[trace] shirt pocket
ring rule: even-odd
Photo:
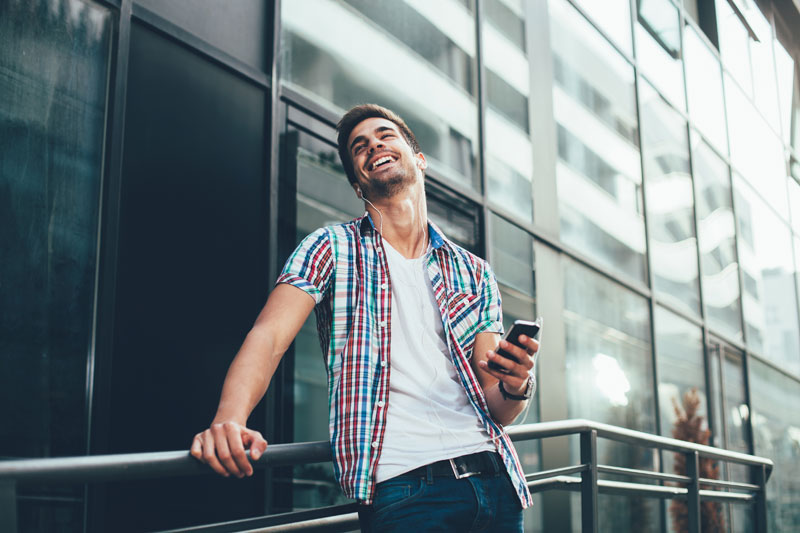
[[[448,316],[451,330],[462,347],[468,344],[470,333],[478,322],[481,305],[481,299],[479,295],[466,292],[456,292],[450,299],[450,303],[448,311]]]

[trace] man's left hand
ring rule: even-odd
[[[486,351],[486,359],[478,361],[480,368],[503,383],[506,390],[512,394],[522,395],[527,387],[528,377],[534,366],[534,356],[539,348],[539,342],[522,334],[518,339],[524,348],[515,345],[505,340],[500,340],[499,347],[517,358],[518,362],[509,359],[492,350]],[[507,371],[494,370],[489,367],[489,362],[493,362]]]

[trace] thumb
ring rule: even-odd
[[[265,451],[267,447],[267,441],[263,437],[258,431],[250,430],[249,429],[247,437],[251,453],[251,458],[254,460],[258,460]]]

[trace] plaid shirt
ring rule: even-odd
[[[375,229],[369,216],[363,216],[347,223],[319,229],[306,237],[288,259],[277,283],[287,283],[299,288],[314,298],[320,342],[326,361],[328,380],[329,426],[335,474],[346,496],[370,504],[374,493],[374,476],[381,452],[389,397],[391,329],[391,283],[381,235]],[[494,275],[486,262],[446,239],[433,224],[428,224],[432,250],[427,257],[427,270],[443,321],[444,332],[455,368],[468,397],[489,436],[493,440],[513,482],[523,507],[529,507],[532,503],[520,463],[510,439],[501,426],[493,421],[482,389],[469,362],[477,332],[503,332],[500,298]]]

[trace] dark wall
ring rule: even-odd
[[[111,357],[110,388],[104,403],[107,428],[95,428],[108,436],[107,453],[188,449],[192,436],[207,426],[214,414],[225,371],[266,298],[269,287],[267,276],[267,200],[265,108],[268,95],[256,86],[165,37],[134,22],[131,30],[122,179],[113,353]],[[101,496],[106,530],[137,531],[211,522],[259,514],[263,511],[264,483],[259,476],[242,482],[211,477],[151,481],[107,486]],[[259,430],[263,413],[259,408],[250,421]]]

